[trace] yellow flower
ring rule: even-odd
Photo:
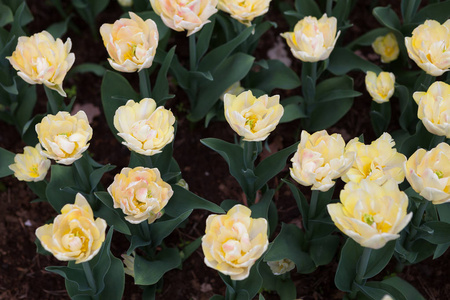
[[[284,112],[283,106],[279,102],[279,94],[268,98],[268,95],[263,95],[258,98],[254,97],[251,91],[246,91],[237,96],[230,94],[225,94],[224,101],[225,116],[227,121],[234,131],[244,138],[245,141],[262,141],[267,138],[271,131],[273,131],[279,122]]]
[[[392,33],[388,33],[387,35],[378,37],[375,40],[372,44],[372,48],[374,49],[375,53],[381,56],[381,61],[384,63],[388,63],[397,59],[399,55],[399,48],[395,35]]]
[[[392,96],[394,92],[395,77],[393,73],[387,72],[380,72],[378,76],[373,72],[369,70],[366,75],[365,80],[366,88],[369,93],[375,102],[380,103],[388,102]]]
[[[334,48],[336,42],[340,34],[340,30],[336,35],[337,25],[337,19],[333,17],[328,18],[325,13],[318,21],[316,17],[308,16],[298,22],[295,26],[293,32],[287,32],[280,35],[285,38],[288,45],[291,49],[293,56],[304,62],[315,62],[327,59]]]
[[[154,21],[150,19],[144,21],[137,15],[129,11],[130,19],[124,18],[119,19],[113,24],[103,24],[100,28],[100,32],[105,46],[110,57],[108,60],[112,68],[121,72],[131,72],[140,71],[151,66],[157,49],[159,37],[157,27]]]
[[[25,146],[23,154],[16,154],[14,158],[14,164],[9,165],[9,169],[14,170],[14,175],[18,180],[31,182],[31,181],[35,182],[42,181],[45,177],[52,162],[45,157],[40,154],[41,148],[40,144],[37,144],[36,147]]]
[[[72,116],[67,112],[61,111],[54,115],[48,115],[39,123],[35,127],[38,137],[40,143],[44,149],[40,153],[60,164],[69,165],[82,156],[82,154],[89,146],[88,142],[92,136],[92,129],[89,124],[88,119],[84,111],[80,111],[73,116]]]
[[[301,134],[301,139],[297,151],[291,160],[293,164],[290,170],[291,177],[304,186],[312,186],[312,190],[319,190],[323,192],[327,191],[336,183],[332,180],[338,178],[347,172],[354,162],[355,157],[355,153],[350,151],[345,152],[345,142],[340,134],[334,134],[330,135],[324,130],[315,133],[311,135],[307,132],[303,130]]]
[[[262,255],[266,250],[268,246],[267,227],[267,221],[263,218],[255,219],[251,218],[251,210],[243,205],[236,205],[225,215],[209,215],[206,221],[206,225],[205,234],[202,239],[202,247],[205,257],[204,261],[206,265],[217,270],[226,275],[230,275],[232,280],[242,280],[248,277],[252,266]]]
[[[105,238],[105,232],[107,224],[106,221],[100,218],[94,219],[92,210],[85,198],[79,192],[76,196],[74,204],[67,204],[61,209],[61,214],[56,217],[53,224],[47,224],[37,228],[36,235],[45,249],[53,254],[58,260],[65,261],[70,261],[75,260],[75,264],[89,261],[98,253]]]
[[[206,24],[210,22],[209,17],[217,12],[216,5],[217,7],[218,0],[150,0],[153,10],[159,15],[166,26],[176,31],[182,31],[187,30],[188,32],[187,36],[197,32]]]
[[[156,109],[156,102],[150,98],[145,98],[137,103],[131,99],[125,105],[118,108],[115,113],[114,118],[114,126],[119,131],[118,135],[124,139],[123,144],[131,150],[143,155],[150,156],[161,152],[162,148],[171,142],[174,137],[174,128],[175,118],[172,112],[161,106]]]
[[[397,183],[392,179],[387,180],[382,186],[370,180],[366,179],[359,183],[349,182],[340,193],[340,203],[328,204],[327,209],[335,225],[344,233],[362,246],[374,249],[381,249],[388,241],[397,239],[400,235],[398,233],[408,224],[412,217],[412,213],[407,214],[408,198],[404,192],[400,191]]]
[[[281,259],[283,260],[275,261],[271,261],[267,262],[271,270],[274,275],[280,275],[288,272],[294,269],[295,265],[294,262],[288,259]]]
[[[30,84],[43,84],[56,91],[62,96],[66,96],[62,86],[65,76],[74,63],[75,57],[74,53],[69,53],[72,45],[70,38],[64,43],[58,38],[55,40],[51,34],[46,31],[42,31],[29,37],[24,36],[19,37],[17,47],[10,57],[6,57],[14,68],[18,71],[18,75],[25,81]]]
[[[415,61],[415,63],[427,73],[433,76],[440,76],[445,72],[450,70],[450,19],[441,25],[438,21],[432,20],[428,20],[414,29],[412,33],[412,37],[405,37],[405,44],[410,58]]]
[[[218,7],[221,10],[231,15],[231,17],[237,20],[243,24],[247,26],[251,26],[251,21],[255,18],[264,14],[268,12],[270,1],[272,0],[219,0]]]
[[[151,224],[162,215],[161,211],[167,204],[173,193],[171,186],[162,180],[159,170],[156,168],[151,169],[142,167],[137,167],[133,169],[129,168],[123,168],[119,174],[115,175],[114,181],[107,189],[114,201],[114,208],[121,208],[126,217],[124,218],[131,223],[135,224],[140,223],[146,220]]]
[[[436,81],[428,88],[427,92],[415,92],[413,95],[414,100],[418,105],[418,118],[421,120],[428,131],[436,135],[450,137],[450,85],[443,82]]]
[[[404,165],[406,158],[403,154],[396,152],[398,151],[394,148],[395,142],[388,133],[383,133],[383,135],[369,145],[359,142],[357,137],[347,143],[346,151],[356,152],[356,157],[352,167],[350,169],[342,178],[346,182],[350,181],[358,183],[364,178],[368,178],[376,183],[380,185],[392,178],[398,183],[403,182],[405,176],[404,169]]]
[[[423,149],[419,149],[406,161],[406,178],[414,190],[426,199],[430,201],[435,205],[450,202],[450,146],[444,142],[438,145],[429,151]]]

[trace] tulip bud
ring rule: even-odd
[[[397,59],[399,55],[399,48],[395,35],[392,33],[388,33],[387,35],[378,37],[375,40],[372,44],[372,48],[374,49],[375,53],[381,56],[381,61],[384,63],[388,63]]]
[[[394,93],[395,88],[394,87],[395,81],[395,77],[393,73],[387,72],[382,72],[377,76],[373,71],[368,71],[365,80],[366,88],[369,93],[375,102],[380,103],[388,102]]]
[[[50,160],[49,160],[40,153],[42,150],[40,144],[37,144],[36,147],[25,146],[23,154],[16,154],[14,158],[14,164],[9,165],[9,169],[14,170],[14,175],[18,180],[30,182],[35,182],[42,181],[45,177],[51,164]]]

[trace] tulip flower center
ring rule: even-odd
[[[438,171],[435,172],[435,174],[439,177],[437,178],[442,179],[444,176],[443,172],[438,170]]]
[[[28,174],[32,177],[39,177],[38,168],[38,164],[36,163],[32,165],[30,169],[30,174]]]
[[[363,221],[369,225],[372,226],[373,222],[374,224],[374,219],[372,215],[365,213],[363,216]]]
[[[230,239],[222,245],[222,248],[225,253],[225,259],[228,261],[234,261],[241,257],[241,245],[239,241],[232,239]]]
[[[246,119],[245,125],[249,127],[252,132],[256,132],[254,130],[254,128],[257,122],[260,118],[259,116],[253,114],[247,115],[247,114],[244,116]]]
[[[85,240],[84,236],[80,234],[79,230],[74,230],[74,231],[64,235],[62,238],[62,241],[63,247],[71,251],[82,251],[83,245]]]

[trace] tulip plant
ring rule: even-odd
[[[26,145],[22,154],[0,148],[0,177],[12,175],[27,184],[40,200],[47,202],[55,209],[55,220],[36,229],[37,251],[69,263],[45,269],[64,277],[68,295],[75,299],[122,299],[126,274],[132,276],[135,284],[142,288],[144,298],[153,299],[164,287],[165,272],[182,267],[184,261],[201,246],[206,266],[218,271],[226,289],[224,295],[214,295],[212,299],[263,299],[267,291],[277,293],[282,300],[299,297],[291,273],[307,274],[338,261],[334,285],[345,294],[345,299],[424,299],[417,289],[399,276],[373,280],[393,260],[399,273],[406,266],[443,255],[450,246],[450,75],[450,1],[437,1],[423,6],[420,0],[401,0],[401,17],[390,7],[374,7],[373,14],[381,26],[355,39],[344,39],[351,24],[350,15],[359,2],[348,0],[323,1],[303,0],[290,1],[222,0],[151,0],[119,1],[125,12],[119,19],[97,26],[95,17],[109,5],[109,1],[74,1],[70,3],[96,33],[100,34],[111,70],[93,65],[83,67],[102,77],[101,94],[104,115],[112,133],[129,155],[123,158],[127,166],[118,171],[111,164],[101,165],[93,159],[89,147],[94,131],[85,111],[71,112],[76,97],[68,100],[64,80],[83,66],[73,67],[76,57],[69,36],[63,41],[53,28],[28,35],[26,27],[32,17],[25,1],[0,1],[0,120],[14,125]],[[222,122],[223,130],[235,133],[234,144],[214,137],[201,139],[202,144],[222,157],[243,191],[242,199],[208,200],[190,191],[173,153],[178,126],[185,126],[167,106],[168,99],[176,103],[181,92],[189,99],[188,122]],[[350,111],[354,98],[363,94],[354,89],[354,73],[365,80],[366,96],[371,99],[370,117],[376,139],[366,144],[363,136],[348,138],[331,127]],[[300,66],[299,74],[279,60],[257,60],[254,55],[262,35],[277,24],[263,19],[277,5],[290,29],[280,35],[290,57]],[[184,226],[194,209],[208,210],[205,233],[182,247],[165,242],[173,231]],[[296,121],[298,127],[297,142],[261,158],[263,148],[269,149],[279,124]],[[284,188],[297,203],[297,223],[280,223],[275,194]],[[111,253],[112,233],[125,236],[129,247],[120,260]],[[354,50],[362,46],[371,46],[381,62],[372,63],[355,54]],[[46,103],[47,114],[32,115],[36,101]],[[53,0],[53,4],[70,25],[61,1]],[[103,176],[108,171],[115,176],[105,189]],[[46,98],[37,96],[36,85],[43,85]],[[272,179],[281,177],[283,172],[288,173],[277,186]],[[174,39],[172,31],[187,32]],[[399,110],[390,109],[398,100]]]

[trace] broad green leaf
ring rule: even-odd
[[[191,114],[187,117],[191,120],[195,122],[205,117],[208,112],[219,99],[222,94],[234,83],[244,78],[252,67],[254,61],[254,57],[243,53],[238,53],[220,61],[212,74],[214,81],[203,81],[199,86],[199,91],[193,103],[193,107],[191,109]]]
[[[220,207],[213,203],[205,199],[200,197],[189,191],[177,185],[171,185],[174,192],[165,209],[165,213],[171,216],[177,216],[186,212],[193,209],[204,209],[210,211],[214,213],[223,213],[224,211]]]
[[[169,95],[169,83],[167,77],[167,73],[172,62],[175,50],[175,46],[170,49],[170,50],[167,54],[162,64],[157,76],[154,88],[152,89],[153,97],[158,105],[164,105],[165,100],[169,99],[173,97],[173,95]]]
[[[14,20],[13,14],[10,8],[7,6],[1,3],[0,4],[0,27],[2,27],[8,24],[13,22]]]
[[[45,30],[50,33],[55,39],[58,38],[60,38],[66,33],[68,25],[72,17],[73,16],[70,16],[66,18],[65,21],[54,23]]]
[[[443,203],[435,206],[439,214],[439,220],[446,223],[450,223],[450,203]]]
[[[385,246],[380,249],[372,250],[368,265],[365,273],[364,278],[371,278],[375,276],[381,272],[386,266],[389,262],[393,255],[395,247],[395,241],[389,241]]]
[[[385,290],[368,286],[361,285],[356,283],[356,286],[361,292],[372,300],[377,300],[381,299],[386,295],[388,294]]]
[[[319,105],[315,108],[311,114],[309,119],[305,119],[305,125],[309,132],[313,132],[329,128],[341,119],[351,108],[353,104],[353,98],[346,98],[344,99],[339,99],[327,102],[326,105]]]
[[[275,176],[282,170],[283,170],[286,165],[286,161],[289,156],[297,150],[298,143],[296,143],[284,149],[273,154],[259,163],[255,170],[255,174],[257,177],[255,184],[255,189],[256,191],[262,188],[269,180]]]
[[[387,35],[391,30],[387,28],[383,27],[381,28],[377,28],[370,31],[366,33],[349,43],[346,47],[346,48],[351,49],[358,45],[363,46],[370,46],[375,40],[378,37]]]
[[[418,239],[423,239],[433,244],[446,244],[450,242],[450,223],[448,223],[437,221],[430,221],[421,225],[420,228],[421,230],[417,236]]]
[[[199,247],[202,243],[202,237],[200,237],[186,245],[180,252],[180,256],[181,256],[183,262],[190,257],[190,255],[194,253]]]
[[[323,15],[319,7],[316,2],[317,1],[311,0],[296,0],[295,3],[295,7],[297,12],[303,17],[309,16],[313,16],[317,18],[319,18]]]
[[[214,27],[215,27],[216,17],[215,13],[210,19],[211,22],[205,25],[202,29],[198,34],[198,38],[196,44],[196,56],[199,61],[207,51],[210,45],[210,42]]]
[[[76,197],[71,193],[62,190],[63,188],[76,186],[75,180],[73,174],[72,168],[70,166],[56,165],[51,165],[51,178],[46,190],[46,196],[49,202],[56,211],[59,213],[64,205],[70,203],[74,203]]]
[[[371,118],[371,122],[376,136],[380,136],[385,132],[386,132],[390,122],[391,118],[391,103],[389,102],[384,103],[380,104],[375,102],[376,101],[372,101],[370,114]]]
[[[89,181],[91,188],[91,193],[96,188],[100,181],[102,177],[105,173],[115,169],[116,166],[108,164],[94,170],[90,173],[89,177]]]
[[[363,72],[372,71],[378,74],[382,71],[380,67],[360,57],[354,53],[349,50],[345,48],[336,47],[332,52],[330,56],[328,70],[335,75],[343,75],[353,70],[358,70]]]
[[[417,106],[414,101],[409,92],[408,88],[402,85],[397,85],[395,88],[395,94],[400,102],[401,113],[399,119],[399,123],[403,130],[410,132],[408,133],[413,133],[416,127],[417,119]]]
[[[401,10],[403,18],[405,23],[409,23],[413,18],[416,13],[419,6],[421,2],[421,0],[402,0],[401,3]]]
[[[181,214],[175,218],[169,220],[163,221],[158,221],[151,224],[150,225],[151,236],[152,242],[153,247],[160,245],[164,238],[171,234],[174,229],[178,227],[178,225],[189,217],[193,210],[191,209]]]
[[[131,235],[130,229],[129,229],[127,221],[124,220],[124,215],[112,206],[114,201],[108,192],[104,191],[99,192],[95,192],[94,195],[103,203],[100,207],[93,212],[98,217],[105,219],[110,226],[114,226],[114,229],[122,233],[127,235]]]
[[[401,278],[396,276],[395,277],[391,277],[382,281],[382,283],[389,285],[393,287],[398,291],[407,299],[421,300],[425,300],[425,298],[410,284]]]
[[[443,1],[439,3],[430,4],[421,9],[414,17],[413,20],[414,23],[422,24],[423,23],[428,19],[435,20],[442,24],[443,23],[449,19],[450,3],[449,1]]]
[[[134,267],[135,275],[135,284],[140,285],[152,285],[157,283],[162,277],[165,273],[177,267],[181,264],[181,260],[180,255],[177,249],[173,248],[166,248],[157,254],[154,260],[148,260],[141,256],[136,254],[135,259]]]
[[[340,238],[336,235],[329,235],[322,238],[310,240],[309,253],[316,266],[320,266],[329,264],[333,258],[336,253],[338,249]]]
[[[283,179],[282,181],[286,183],[289,187],[293,195],[295,200],[296,200],[297,206],[302,217],[302,223],[304,228],[308,230],[309,230],[309,219],[308,215],[309,205],[307,201],[305,196],[303,194],[294,184],[289,181]]]
[[[300,104],[289,104],[285,106],[284,107],[284,112],[282,118],[280,119],[280,123],[287,123],[298,119],[307,118],[307,116],[304,110]]]
[[[114,136],[120,141],[120,139],[117,135],[117,131],[114,126],[113,121],[114,115],[117,109],[121,106],[125,105],[128,100],[132,99],[138,102],[142,99],[139,94],[135,92],[131,85],[129,83],[123,76],[118,73],[110,71],[107,71],[104,76],[101,87],[101,93],[103,109],[105,113],[105,117],[110,128]]]
[[[37,100],[36,87],[35,85],[30,85],[24,82],[19,84],[19,88],[20,92],[17,96],[17,100],[18,104],[17,109],[13,112],[16,119],[17,124],[21,130],[32,117],[34,107]]]
[[[200,62],[198,67],[198,71],[209,71],[214,74],[216,70],[223,62],[223,61],[227,59],[234,49],[247,39],[251,34],[254,27],[248,27],[237,36],[237,37],[223,45],[220,46],[212,50],[206,55],[204,57]]]
[[[14,159],[16,154],[9,151],[5,149],[0,147],[0,178],[8,176],[13,174],[14,172],[10,170],[8,166],[14,163]]]
[[[36,124],[41,122],[42,118],[46,115],[41,114],[37,114],[39,115],[36,115],[23,126],[22,133],[21,132],[22,138],[27,145],[34,146],[39,142],[36,131],[35,130],[35,126]]]
[[[296,226],[292,224],[283,224],[281,231],[279,234],[271,244],[264,257],[264,261],[277,261],[286,258],[291,260],[297,265],[297,272],[304,274],[312,273],[316,268],[314,262],[307,253],[303,251],[302,246],[305,242],[304,233]]]
[[[275,190],[271,189],[270,188],[263,196],[258,203],[255,204],[250,207],[251,211],[251,217],[254,218],[263,218],[267,220],[268,220],[268,216],[269,208],[270,204],[275,193]]]
[[[300,80],[298,76],[294,71],[278,60],[267,60],[268,69],[262,69],[257,72],[251,72],[248,77],[249,81],[249,85],[253,88],[260,89],[269,94],[276,88],[285,89],[294,89],[300,86]]]
[[[68,76],[71,76],[72,74],[81,73],[87,73],[89,72],[94,74],[97,76],[101,77],[105,74],[107,70],[101,65],[93,63],[85,63],[78,65],[70,70]]]

